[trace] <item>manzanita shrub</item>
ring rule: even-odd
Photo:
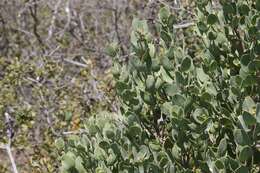
[[[107,50],[108,54],[114,57],[113,73],[116,80],[116,88],[121,104],[121,119],[114,116],[98,116],[89,120],[86,124],[86,129],[81,135],[68,137],[65,141],[61,139],[57,140],[57,144],[63,151],[61,171],[65,173],[82,173],[86,172],[109,173],[127,172],[140,173],[150,172],[189,173],[226,173],[255,173],[260,172],[260,0],[221,0],[213,3],[206,0],[198,0],[196,4],[197,8],[197,21],[190,31],[201,45],[195,45],[192,51],[186,48],[184,43],[180,48],[180,41],[176,35],[175,18],[167,6],[160,9],[158,22],[156,26],[160,38],[155,38],[149,31],[146,21],[135,19],[133,23],[133,31],[131,35],[132,51],[134,55],[127,64],[119,63],[117,46],[113,44]]]

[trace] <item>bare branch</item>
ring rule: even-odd
[[[51,26],[49,27],[48,34],[48,38],[45,40],[48,40],[52,37],[54,28],[55,26],[54,27],[55,23],[56,17],[58,10],[59,7],[61,3],[61,0],[58,0],[58,1],[55,6],[53,16],[51,22]]]
[[[65,62],[75,65],[81,67],[86,68],[89,67],[85,64],[71,60],[68,59],[64,59]]]
[[[187,23],[183,23],[172,26],[176,29],[180,29],[187,28],[191,26],[194,26],[196,24],[193,22],[189,22]]]
[[[6,145],[5,147],[7,152],[12,165],[13,171],[14,173],[18,173],[17,167],[14,159],[12,154],[10,145]]]

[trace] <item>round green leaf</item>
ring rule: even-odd
[[[197,26],[201,33],[204,33],[208,31],[208,28],[206,24],[202,22],[199,22],[198,21]]]
[[[140,148],[140,149],[136,156],[136,161],[138,162],[142,162],[146,160],[150,157],[150,153],[148,147],[144,145],[143,144]]]
[[[166,32],[165,31],[161,31],[161,34],[160,35],[162,39],[165,43],[165,45],[169,48],[171,44],[172,40],[171,36]]]
[[[213,41],[214,40],[217,38],[217,34],[211,31],[208,33],[208,36],[209,40]]]
[[[132,125],[129,129],[129,131],[130,135],[134,137],[142,135],[141,134],[142,130],[139,126],[135,125],[133,127]]]
[[[235,142],[239,145],[243,146],[246,145],[250,145],[251,143],[251,141],[249,137],[246,133],[246,132],[240,129],[236,129],[234,132],[234,136]]]
[[[168,6],[164,6],[166,7],[161,8],[159,12],[159,16],[161,21],[164,23],[166,23],[168,20],[169,14],[170,16],[170,11]]]
[[[78,172],[79,173],[86,173],[86,170],[83,165],[83,161],[81,157],[79,156],[78,156],[75,161],[75,167]]]
[[[249,169],[247,167],[243,166],[239,167],[235,172],[236,173],[249,173]]]
[[[256,118],[252,115],[249,113],[245,111],[245,113],[244,111],[242,116],[244,121],[247,126],[251,126],[256,124]]]
[[[218,17],[216,15],[212,14],[210,14],[207,19],[207,23],[210,25],[212,25],[216,23],[217,21],[218,23]]]
[[[223,138],[220,142],[219,146],[218,147],[218,151],[217,152],[219,157],[221,157],[225,155],[226,154],[227,146],[227,142],[226,138]]]
[[[240,14],[243,15],[248,15],[250,10],[250,8],[245,4],[241,4],[243,5],[240,5],[238,9]]]
[[[55,140],[55,146],[59,149],[63,149],[64,145],[65,145],[64,140],[61,138],[59,138]]]
[[[149,54],[152,59],[155,55],[155,46],[153,44],[149,43],[148,45],[149,49]]]
[[[150,93],[146,92],[143,94],[143,99],[145,103],[149,105],[153,105],[155,103],[155,99],[154,98]]]
[[[110,43],[112,44],[108,45],[105,51],[107,55],[111,57],[115,57],[117,54],[119,50],[117,43]]]
[[[146,80],[146,86],[147,90],[153,90],[154,88],[155,83],[155,79],[153,75],[149,75]]]
[[[219,170],[221,170],[225,168],[225,167],[224,163],[220,160],[216,160],[215,163],[216,168]]]
[[[160,65],[158,60],[156,59],[152,59],[152,66],[151,67],[154,72],[158,72],[160,69]]]
[[[247,66],[250,62],[252,59],[250,55],[251,54],[246,54],[242,55],[242,56],[240,60],[241,64],[245,66]]]
[[[161,78],[157,78],[155,85],[155,89],[159,90],[158,89],[160,88],[161,88],[161,87],[163,83],[163,82]]]
[[[161,148],[160,144],[156,141],[153,141],[149,143],[149,148],[152,150],[156,151],[160,151],[161,149]]]
[[[165,56],[162,60],[162,65],[166,71],[170,71],[174,69],[172,62],[166,57]]]
[[[62,158],[62,169],[64,170],[68,170],[73,167],[74,167],[75,163],[75,158],[76,158],[75,154],[71,152],[67,152]]]
[[[253,152],[251,148],[252,147],[246,146],[244,147],[243,147],[239,155],[239,160],[242,162],[244,162],[251,158],[253,154]]]
[[[105,136],[110,139],[113,139],[115,135],[114,131],[111,129],[105,129],[104,132],[105,132]]]
[[[191,67],[192,62],[191,58],[187,57],[184,59],[183,60],[181,64],[180,70],[184,72],[189,70]]]

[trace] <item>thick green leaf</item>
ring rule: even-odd
[[[217,21],[218,23],[218,17],[214,14],[210,14],[207,19],[207,23],[210,25],[212,25],[216,23]]]
[[[241,150],[239,156],[239,160],[242,162],[244,162],[251,158],[253,154],[253,152],[251,148],[252,147],[246,146],[244,146]]]
[[[70,152],[67,152],[62,158],[62,169],[64,170],[68,170],[73,167],[74,167],[75,163],[75,161],[76,157],[74,153]]]
[[[202,68],[196,68],[197,76],[199,80],[199,81],[204,82],[206,82],[210,80],[210,77],[204,72]]]
[[[115,57],[117,54],[119,50],[117,43],[110,43],[112,44],[108,45],[105,51],[107,55],[111,57]]]
[[[227,142],[226,138],[223,138],[220,142],[219,146],[218,147],[218,151],[217,152],[219,157],[223,157],[226,153],[227,149]]]
[[[192,62],[191,58],[187,57],[184,59],[183,60],[181,64],[180,70],[184,72],[188,71],[191,67],[192,63]]]
[[[107,150],[110,146],[110,144],[109,143],[105,141],[101,141],[100,143],[99,141],[99,145],[102,149]]]
[[[175,84],[167,84],[163,87],[165,87],[165,91],[168,96],[173,96],[179,92],[179,90],[177,89],[179,89],[177,85]]]
[[[87,172],[83,165],[84,162],[83,161],[81,157],[79,156],[78,156],[75,161],[75,167],[78,172],[79,173],[86,173]]]
[[[248,15],[250,10],[250,8],[245,4],[243,4],[239,6],[239,13],[242,15]]]
[[[250,138],[249,137],[246,133],[246,132],[240,129],[236,129],[234,132],[234,137],[235,141],[237,144],[242,146],[247,145],[251,145],[251,143],[252,143]]]
[[[139,126],[135,125],[133,127],[132,125],[129,129],[129,132],[131,136],[136,137],[140,136],[142,131],[142,130]]]
[[[163,83],[163,82],[161,78],[157,78],[155,85],[155,89],[158,90],[162,87]]]
[[[176,105],[183,107],[185,106],[185,101],[186,101],[185,97],[180,94],[175,94],[172,98],[172,102],[175,106]]]
[[[112,149],[109,149],[108,151],[109,155],[106,161],[107,161],[107,163],[109,166],[114,164],[117,159],[117,157]]]
[[[152,59],[152,66],[151,67],[154,72],[158,72],[160,69],[160,64],[158,60],[156,59]]]
[[[171,36],[166,32],[165,31],[161,31],[161,34],[160,35],[162,39],[165,43],[165,45],[169,48],[171,44],[172,40]]]
[[[216,160],[215,163],[215,167],[216,165],[217,170],[220,170],[218,171],[225,169],[225,167],[224,163],[220,160]]]
[[[201,33],[204,33],[208,31],[208,28],[206,24],[202,22],[198,22],[197,25],[198,28]]]
[[[55,146],[59,149],[63,149],[64,145],[65,145],[64,140],[61,138],[59,138],[55,140]]]
[[[252,115],[249,113],[245,111],[242,116],[244,121],[245,122],[247,126],[251,126],[256,124],[256,118]]]
[[[138,162],[142,162],[149,158],[150,157],[150,153],[148,147],[144,145],[143,144],[140,148],[140,149],[136,156],[136,161]]]
[[[132,27],[134,31],[137,31],[143,34],[149,33],[148,32],[148,28],[147,21],[145,20],[140,20],[136,18],[134,18],[132,23]]]
[[[146,86],[147,90],[153,90],[154,88],[155,83],[155,79],[153,75],[148,75],[147,79],[146,80]]]
[[[106,159],[106,155],[104,150],[98,146],[95,146],[94,153],[94,157],[99,160],[105,160]]]
[[[149,145],[150,149],[156,151],[160,151],[161,150],[161,146],[160,146],[159,142],[153,141],[149,143]]]
[[[152,59],[155,55],[155,46],[153,44],[149,43],[148,45],[149,49],[149,54]]]
[[[65,119],[66,121],[70,121],[73,115],[72,112],[66,112],[65,115]]]
[[[105,136],[110,139],[113,139],[115,137],[115,133],[114,133],[113,129],[105,129],[104,132]]]
[[[145,91],[143,95],[142,98],[143,96],[143,100],[146,104],[150,105],[153,105],[155,103],[155,99],[150,93],[146,92]]]
[[[174,158],[174,159],[179,160],[181,156],[180,154],[181,150],[175,143],[172,149],[172,154]]]
[[[247,167],[243,166],[239,167],[235,172],[236,173],[249,173],[249,169]]]
[[[243,110],[249,112],[249,113],[253,113],[255,109],[256,105],[252,98],[249,96],[247,96],[244,101],[242,106]]]
[[[208,34],[208,36],[209,40],[213,41],[214,40],[217,38],[217,33],[210,31]]]
[[[175,76],[177,84],[181,85],[185,85],[185,80],[182,74],[180,73],[182,72],[176,71],[175,74]]]
[[[166,7],[161,8],[159,12],[159,16],[161,21],[164,23],[166,23],[168,20],[169,15],[170,17],[170,11],[168,6],[164,6]]]
[[[162,65],[166,71],[170,71],[174,69],[174,67],[171,61],[166,57],[165,56],[162,60]]]
[[[226,3],[223,5],[223,9],[224,13],[229,14],[235,14],[236,13],[236,9],[230,4],[232,3]]]
[[[202,124],[207,118],[207,114],[205,110],[200,108],[197,108],[192,115],[196,123]]]
[[[242,56],[240,60],[241,64],[245,66],[247,66],[250,62],[252,60],[252,56],[251,58],[250,54],[246,54],[242,55]]]

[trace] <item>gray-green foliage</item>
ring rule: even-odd
[[[198,21],[192,33],[194,37],[198,37],[203,44],[202,49],[194,48],[195,53],[189,54],[190,50],[184,48],[176,47],[178,41],[174,34],[175,32],[172,26],[172,15],[167,7],[160,10],[158,31],[160,32],[160,45],[156,44],[148,30],[145,21],[133,20],[132,50],[135,55],[126,66],[118,63],[115,56],[115,70],[116,87],[118,95],[121,99],[121,111],[124,116],[120,121],[113,119],[100,121],[101,117],[86,125],[87,133],[78,137],[69,140],[62,161],[63,172],[183,172],[213,173],[222,172],[230,172],[243,173],[260,171],[260,151],[259,147],[260,139],[260,43],[260,23],[259,0],[244,1],[238,0],[234,2],[222,0],[218,1],[220,9],[216,8],[206,0],[198,0],[197,4],[198,10],[197,16]]]

